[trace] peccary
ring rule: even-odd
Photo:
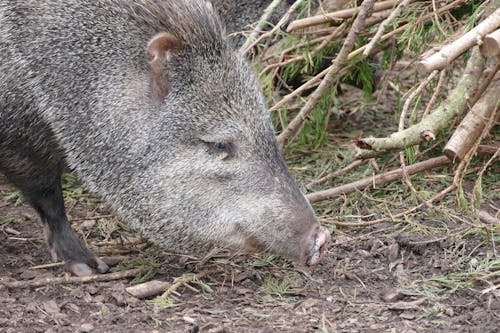
[[[320,226],[310,205],[294,182],[278,149],[269,115],[257,82],[247,62],[229,43],[220,20],[210,4],[201,0],[140,0],[134,1],[112,0],[79,1],[75,0],[0,0],[0,169],[40,214],[49,248],[54,258],[62,259],[73,274],[84,275],[106,271],[108,267],[82,244],[71,229],[65,212],[60,182],[61,172],[67,167],[81,178],[86,187],[109,202],[118,215],[140,229],[156,243],[181,252],[202,250],[213,244],[279,254],[313,265],[321,259],[330,237],[326,229]]]

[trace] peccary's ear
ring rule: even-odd
[[[168,84],[165,73],[166,60],[170,52],[178,51],[181,47],[181,42],[178,38],[167,32],[162,32],[153,37],[148,44],[147,49],[147,55],[152,57],[150,64],[153,81],[153,95],[161,101],[168,94]]]

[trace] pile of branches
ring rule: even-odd
[[[387,0],[383,1],[367,0],[362,1],[346,0],[320,1],[315,8],[310,0],[296,0],[274,26],[268,22],[282,0],[273,0],[242,46],[242,51],[261,60],[261,78],[267,75],[272,82],[284,83],[280,76],[288,67],[297,63],[314,62],[316,57],[324,57],[324,51],[335,42],[339,46],[324,68],[296,88],[282,83],[280,94],[271,97],[270,112],[286,112],[291,119],[287,123],[282,122],[277,139],[281,148],[292,142],[323,97],[334,89],[341,79],[356,64],[367,60],[397,43],[401,35],[424,29],[431,23],[441,31],[441,38],[430,38],[431,44],[411,63],[419,75],[421,81],[406,93],[399,121],[398,131],[386,137],[368,137],[355,139],[357,161],[317,181],[320,182],[364,164],[366,160],[392,153],[399,154],[401,168],[339,187],[309,194],[308,198],[312,202],[330,199],[346,193],[397,179],[404,179],[412,191],[419,197],[409,179],[409,175],[426,170],[454,163],[456,171],[453,184],[430,200],[421,200],[423,205],[429,205],[457,188],[473,156],[479,153],[486,153],[490,156],[480,172],[481,174],[500,157],[500,144],[494,141],[485,146],[481,144],[498,121],[500,113],[500,75],[496,75],[500,67],[500,0],[487,0],[473,10],[468,0]],[[453,132],[443,150],[443,155],[411,165],[405,165],[405,149],[423,144],[432,145],[439,133],[446,130]],[[413,104],[420,100],[422,93],[432,82],[435,86],[434,93],[420,113],[419,120],[407,127],[408,111]],[[455,87],[445,87],[446,75],[461,72]],[[451,12],[468,11],[458,19]],[[291,45],[284,42],[291,37],[295,42]],[[408,13],[418,14],[414,18],[410,21]],[[299,11],[308,13],[297,18]],[[448,96],[439,101],[438,96]],[[496,224],[499,218],[493,217]]]

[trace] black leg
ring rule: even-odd
[[[48,246],[54,260],[64,260],[68,270],[74,274],[79,276],[84,275],[91,275],[95,269],[99,273],[105,273],[108,269],[107,265],[98,258],[81,243],[71,228],[65,213],[62,193],[59,178],[56,182],[46,187],[34,189],[23,189],[24,194],[28,200],[40,215],[44,226],[45,234]]]

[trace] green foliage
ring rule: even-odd
[[[12,192],[7,194],[3,197],[3,201],[6,202],[10,201],[14,201],[14,206],[18,206],[24,203],[24,198],[21,192],[19,191],[14,191]]]
[[[371,65],[368,59],[362,59],[360,62],[358,58],[351,60],[351,64],[355,67],[351,70],[342,78],[342,82],[352,82],[363,89],[365,101],[371,98],[373,92],[374,86],[373,81],[374,83],[373,74],[374,70]]]

